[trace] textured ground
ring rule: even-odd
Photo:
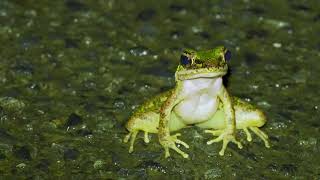
[[[241,179],[249,177],[253,179],[320,179],[320,126],[319,115],[320,63],[319,58],[320,4],[318,0],[302,1],[252,1],[248,0],[212,1],[131,1],[99,0],[95,1],[73,0],[58,1],[14,0],[0,0],[0,176],[5,179],[13,178],[30,179],[46,179],[56,177],[78,179],[111,178],[129,178],[150,179],[154,178],[205,179],[219,178],[230,179]],[[231,93],[255,104],[267,114],[268,122],[263,129],[270,137],[272,148],[267,150],[255,135],[252,143],[246,142],[243,132],[238,135],[245,147],[241,150],[230,144],[224,157],[218,155],[221,144],[206,145],[209,136],[200,129],[190,128],[182,130],[182,139],[191,146],[187,151],[191,158],[187,160],[173,152],[171,158],[165,160],[162,147],[158,143],[156,134],[151,136],[152,142],[145,146],[140,135],[133,154],[128,153],[128,145],[121,142],[126,132],[124,125],[134,108],[150,97],[174,86],[173,76],[181,50],[185,48],[208,49],[217,45],[225,45],[232,51],[233,55],[230,65],[232,70],[227,80],[228,88]]]

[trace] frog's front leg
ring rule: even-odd
[[[169,149],[173,149],[174,150],[185,158],[188,158],[189,156],[178,148],[175,144],[180,144],[187,148],[189,148],[189,146],[184,142],[178,139],[177,137],[180,136],[180,132],[172,136],[170,134],[169,121],[172,119],[170,119],[173,109],[173,107],[180,101],[177,97],[178,92],[177,94],[178,89],[176,88],[168,98],[164,104],[162,106],[160,110],[160,118],[159,122],[158,135],[160,144],[164,147],[165,151],[165,156],[166,158],[170,156]]]
[[[222,86],[219,92],[218,96],[222,103],[225,117],[225,128],[221,130],[207,130],[204,132],[213,134],[214,136],[218,136],[218,137],[214,139],[207,142],[208,145],[213,144],[211,143],[223,141],[222,149],[220,150],[219,155],[223,156],[226,148],[228,144],[230,141],[236,144],[241,150],[242,146],[241,144],[237,139],[236,141],[235,133],[236,125],[235,118],[235,114],[231,99],[231,98],[228,93],[224,86]]]

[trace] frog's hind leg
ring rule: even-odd
[[[264,141],[265,147],[270,148],[270,145],[268,141],[268,135],[261,130],[257,127],[250,127],[248,128],[252,131],[259,137]]]
[[[133,152],[133,146],[137,135],[139,131],[140,130],[136,130],[134,131],[128,132],[130,133],[126,135],[124,139],[124,141],[126,144],[129,140],[130,138],[130,142],[129,153]]]
[[[250,131],[251,131],[264,141],[265,147],[269,148],[271,146],[270,145],[268,141],[268,135],[265,133],[260,129],[259,128],[263,126],[267,121],[265,114],[263,112],[252,105],[238,98],[234,97],[233,98],[233,102],[235,111],[236,123],[236,129],[241,129],[245,132],[248,141],[252,141],[252,137],[250,133]]]
[[[269,148],[271,146],[270,145],[268,141],[268,135],[261,130],[259,128],[263,126],[266,122],[266,118],[263,112],[248,105],[243,103],[243,106],[239,107],[235,106],[236,122],[236,128],[238,129],[242,129],[245,133],[247,137],[247,141],[252,141],[252,137],[250,133],[250,131],[251,131],[264,141],[265,147]]]
[[[133,152],[133,149],[134,143],[139,132],[139,130],[134,130],[130,132],[125,136],[125,137],[123,141],[125,143],[127,143],[130,139],[130,142],[129,153]],[[149,143],[150,141],[148,136],[148,132],[146,131],[144,131],[144,141],[145,143]]]
[[[150,142],[149,138],[148,133],[157,133],[157,128],[159,120],[159,115],[156,113],[152,112],[148,112],[141,115],[136,115],[131,118],[126,125],[126,129],[127,128],[129,132],[124,138],[123,142],[126,143],[130,141],[129,153],[133,152],[133,149],[134,143],[139,132],[139,131],[143,131],[144,133],[144,141],[145,143],[149,143]]]
[[[256,111],[246,112],[250,115],[246,116],[238,116],[238,118],[236,122],[236,128],[238,129],[242,129],[245,133],[247,137],[247,141],[252,141],[252,137],[250,131],[248,130],[250,130],[260,138],[264,141],[265,147],[269,148],[270,146],[270,145],[268,141],[268,135],[258,128],[265,124],[265,117],[261,111],[257,110]],[[253,117],[257,117],[256,118],[252,118]],[[247,118],[250,117],[252,117],[251,118]]]

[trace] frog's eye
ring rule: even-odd
[[[224,55],[224,59],[227,61],[229,61],[231,58],[231,52],[228,50],[227,50]]]
[[[182,65],[186,65],[191,64],[191,59],[190,59],[186,56],[185,55],[181,55],[180,62]]]

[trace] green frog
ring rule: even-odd
[[[270,147],[267,134],[258,129],[266,123],[266,117],[263,112],[252,105],[236,97],[231,96],[223,84],[222,77],[227,74],[228,70],[227,62],[231,59],[231,52],[221,45],[213,49],[201,51],[197,51],[189,49],[184,50],[181,56],[179,64],[175,73],[176,86],[172,89],[158,95],[147,101],[135,111],[131,118],[127,122],[126,127],[129,132],[124,139],[125,144],[130,141],[129,153],[133,152],[133,146],[137,135],[139,131],[143,131],[145,144],[149,142],[149,138],[148,133],[157,133],[159,140],[165,151],[165,158],[170,156],[170,149],[174,150],[185,158],[189,155],[178,148],[177,143],[189,149],[188,144],[179,139],[180,133],[173,135],[170,133],[191,126],[197,126],[204,129],[204,133],[209,133],[216,137],[206,142],[209,145],[213,143],[222,141],[222,147],[218,155],[223,156],[229,142],[235,143],[241,150],[242,145],[235,137],[236,130],[240,129],[244,131],[248,141],[252,141],[251,131],[263,140],[266,147]]]

